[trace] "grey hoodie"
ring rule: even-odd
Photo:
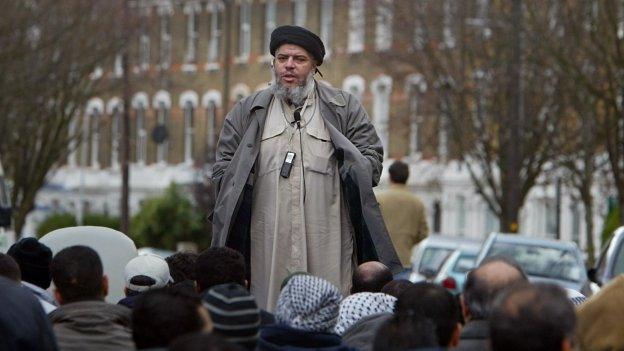
[[[56,335],[59,349],[63,351],[70,350],[134,350],[134,343],[132,339],[131,322],[131,310],[123,306],[109,304],[102,301],[83,301],[63,305],[51,313],[49,317]]]

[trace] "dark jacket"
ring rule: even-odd
[[[378,329],[387,321],[393,317],[393,313],[381,313],[379,314],[370,315],[363,318],[346,330],[342,336],[343,342],[349,346],[362,351],[369,351],[373,349],[373,343]]]
[[[260,334],[257,351],[281,351],[285,350],[294,351],[314,350],[333,351],[347,351],[354,350],[343,344],[340,336],[332,333],[311,332],[295,329],[281,325],[275,325],[262,328]]]
[[[85,301],[64,304],[49,315],[61,350],[134,350],[134,343],[132,339],[130,309],[123,306],[110,304],[102,301]]]
[[[381,261],[397,274],[402,268],[385,226],[379,207],[372,189],[378,182],[381,174],[383,155],[382,145],[373,126],[360,102],[350,94],[323,84],[316,84],[317,93],[320,99],[320,113],[324,120],[338,157],[340,177],[349,215],[355,234],[356,255],[359,263],[374,260]],[[220,135],[212,177],[216,193],[216,202],[212,216],[213,228],[212,246],[230,246],[244,254],[249,264],[250,240],[250,227],[253,184],[253,167],[259,153],[261,137],[269,105],[273,97],[271,89],[266,89],[251,95],[237,103],[227,116]]]
[[[461,331],[459,345],[455,350],[462,351],[485,351],[490,350],[488,338],[489,340],[490,333],[488,320],[475,320],[467,323]]]
[[[17,283],[0,276],[0,350],[12,351],[15,350],[48,350],[53,351],[58,350],[54,334],[49,321],[43,310],[41,305],[37,298],[30,292]]]

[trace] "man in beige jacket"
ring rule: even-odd
[[[409,176],[409,170],[408,165],[401,161],[396,161],[389,167],[390,183],[390,188],[377,196],[381,211],[389,233],[402,265],[406,267],[410,266],[411,250],[413,246],[425,238],[428,234],[428,228],[425,209],[421,201],[407,189],[406,183]]]

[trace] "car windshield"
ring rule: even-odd
[[[495,242],[487,256],[504,256],[511,257],[519,263],[527,275],[577,282],[581,280],[581,272],[583,268],[579,264],[573,251],[563,249],[548,247],[515,243],[511,243]]]
[[[452,270],[456,273],[465,273],[474,268],[475,261],[476,257],[476,255],[468,254],[462,254],[457,260]]]
[[[422,274],[426,272],[431,274],[432,273],[436,273],[449,255],[451,254],[453,250],[444,248],[429,247],[424,250],[418,272]]]

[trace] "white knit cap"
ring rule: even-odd
[[[168,283],[173,281],[170,275],[169,267],[166,261],[162,258],[158,256],[150,254],[145,254],[134,258],[128,262],[125,268],[126,287],[131,290],[138,292],[141,292],[152,289],[165,287]],[[155,280],[154,284],[145,286],[132,284],[131,279],[137,276],[145,276]]]

